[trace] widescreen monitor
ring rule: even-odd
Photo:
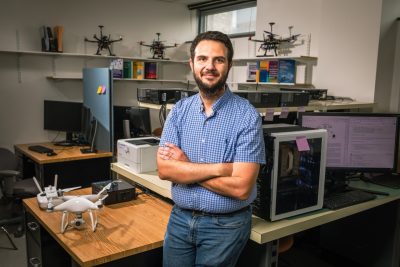
[[[66,140],[58,143],[63,144],[73,144],[72,138],[74,132],[80,133],[81,129],[82,103],[76,102],[56,101],[48,100],[44,100],[44,129],[47,130],[59,131],[66,132]]]
[[[396,171],[399,133],[399,118],[398,114],[368,113],[345,113],[323,112],[308,112],[299,114],[299,124],[304,127],[315,128],[322,128],[328,131],[327,159],[326,162],[327,171],[340,171],[351,172],[374,173],[388,173]]]

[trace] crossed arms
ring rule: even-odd
[[[161,180],[168,180],[174,183],[183,184],[190,184],[197,183],[209,190],[224,196],[235,198],[241,200],[245,200],[249,197],[258,174],[259,168],[259,163],[236,162],[232,163],[212,163],[208,164],[202,163],[194,163],[190,161],[182,150],[174,144],[166,143],[165,146],[158,149],[157,157],[158,173]]]

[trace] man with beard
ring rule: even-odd
[[[171,213],[164,242],[163,259],[163,267],[214,266],[234,266],[249,237],[251,228],[251,203],[256,197],[255,183],[259,169],[259,164],[265,163],[265,154],[261,123],[261,118],[253,106],[246,100],[232,93],[225,82],[232,64],[233,48],[228,36],[220,32],[212,31],[199,34],[192,43],[190,65],[199,90],[198,94],[177,102],[168,116],[163,131],[157,156],[159,178],[172,181],[172,197],[175,204]]]

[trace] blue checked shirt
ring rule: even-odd
[[[265,153],[264,142],[261,125],[261,118],[253,106],[245,99],[233,94],[227,87],[224,93],[212,106],[213,113],[207,118],[199,93],[176,103],[167,118],[159,146],[163,146],[167,142],[175,144],[182,149],[191,162],[199,163],[251,162],[265,164]],[[173,200],[179,208],[198,210],[213,213],[229,213],[248,206],[256,197],[256,186],[254,186],[250,197],[244,201],[220,195],[211,191],[197,184],[177,184],[173,183],[171,191]]]

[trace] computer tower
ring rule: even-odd
[[[269,125],[263,125],[263,130],[266,152],[266,164],[262,165],[256,182],[257,188],[257,197],[253,204],[253,213],[262,218],[268,220],[273,221],[304,213],[322,208],[324,191],[327,136],[327,131],[324,129],[311,129],[289,124],[273,124]]]

